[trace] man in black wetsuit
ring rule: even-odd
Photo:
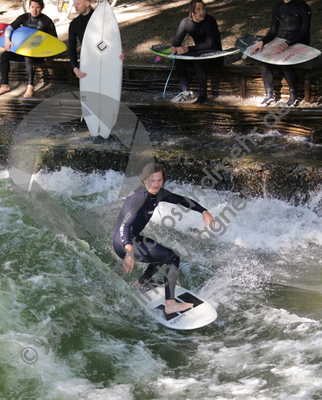
[[[190,4],[189,13],[189,17],[183,19],[180,24],[176,35],[172,44],[171,50],[172,54],[198,55],[205,51],[211,50],[215,51],[222,50],[220,35],[216,20],[205,12],[205,4],[200,0],[192,0]],[[223,57],[205,61],[200,60],[196,61],[175,60],[175,64],[178,77],[183,94],[174,101],[178,102],[184,102],[202,104],[207,101],[207,89],[206,68],[217,66],[223,64]],[[199,95],[198,99],[194,99],[190,92],[189,81],[187,71],[187,66],[192,64],[194,66],[199,86]],[[195,46],[181,46],[181,45],[187,33],[194,39]]]
[[[31,28],[42,31],[51,35],[57,37],[56,29],[53,22],[49,17],[42,13],[44,6],[43,0],[32,0],[29,7],[30,13],[26,13],[20,16],[6,28],[5,33],[5,47],[4,45],[5,52],[2,53],[1,58],[1,64],[2,84],[0,88],[0,94],[10,91],[9,81],[8,77],[10,70],[10,61],[25,61],[26,71],[28,79],[28,83],[27,90],[23,97],[32,97],[34,90],[33,84],[34,80],[35,61],[42,61],[43,59],[27,57],[22,56],[12,52],[10,52],[10,46],[13,45],[10,39],[12,31],[22,26],[30,27]],[[49,58],[43,60],[49,65],[53,59]]]
[[[77,56],[77,37],[82,45],[84,35],[88,22],[92,15],[94,11],[91,5],[90,0],[74,0],[75,11],[79,14],[70,24],[69,29],[69,55],[73,70],[76,76],[81,79],[86,76],[86,73],[80,71],[78,67]],[[124,62],[124,54],[120,54],[120,59]]]
[[[82,43],[85,30],[89,20],[92,15],[94,11],[91,5],[89,0],[74,0],[75,11],[80,15],[70,23],[69,30],[69,52],[70,60],[73,70],[75,74],[78,78],[82,78],[86,76],[86,74],[80,71],[78,67],[77,56],[77,38],[79,39],[80,43]]]
[[[277,35],[280,23],[281,22],[285,31],[284,37],[286,41],[275,48],[275,54],[279,54],[293,44],[300,43],[310,45],[310,36],[311,14],[310,8],[303,0],[283,0],[274,7],[272,13],[272,17],[271,28],[265,37],[253,49],[252,54],[262,51],[264,45],[274,39]],[[259,106],[265,106],[274,103],[275,99],[273,93],[273,69],[271,64],[262,63],[262,75],[266,93],[266,97]],[[290,97],[287,103],[288,106],[297,106],[299,103],[297,91],[297,82],[295,70],[292,66],[284,66],[283,71],[290,90]]]
[[[175,287],[179,270],[180,258],[171,250],[149,238],[143,237],[141,232],[150,220],[155,209],[160,202],[167,202],[173,204],[179,204],[187,208],[198,212],[202,214],[205,225],[213,226],[214,220],[210,213],[203,207],[193,200],[171,193],[162,187],[166,180],[166,175],[162,165],[150,163],[144,167],[141,177],[142,186],[135,190],[133,194],[126,198],[117,220],[113,240],[114,249],[117,255],[124,260],[123,267],[127,273],[132,272],[135,260],[149,264],[145,271],[137,281],[133,284],[134,289],[139,289],[149,282],[153,275],[158,272],[159,268],[165,264],[167,265],[165,275],[165,313],[170,314],[176,312],[185,310],[193,307],[192,303],[177,303],[175,299]]]

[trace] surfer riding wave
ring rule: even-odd
[[[162,187],[166,181],[166,174],[162,165],[151,163],[144,167],[141,177],[142,186],[136,189],[133,194],[127,197],[124,203],[117,220],[113,240],[114,249],[117,255],[124,260],[123,267],[127,273],[132,272],[135,261],[137,261],[149,264],[145,271],[136,282],[132,285],[134,289],[140,289],[152,279],[153,275],[157,273],[162,265],[166,264],[166,269],[164,277],[165,281],[165,313],[169,314],[186,310],[193,307],[193,303],[178,303],[175,299],[175,288],[179,271],[180,258],[174,251],[160,244],[149,238],[142,236],[141,232],[147,224],[151,218],[155,209],[160,202],[167,202],[173,204],[179,204],[187,208],[201,213],[205,224],[211,227],[214,225],[214,219],[210,213],[203,207],[195,201],[170,192]]]

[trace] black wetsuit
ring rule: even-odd
[[[180,204],[185,207],[201,213],[207,210],[193,200],[189,199],[191,203],[183,197],[172,193],[162,187],[156,195],[152,195],[143,186],[134,191],[125,201],[117,220],[113,240],[113,244],[115,252],[123,260],[126,254],[125,245],[132,244],[135,258],[139,262],[149,263],[148,267],[139,279],[140,284],[146,283],[159,269],[162,265],[167,264],[165,276],[165,291],[167,300],[174,298],[175,286],[177,278],[180,259],[172,250],[167,248],[151,239],[141,236],[141,232],[150,220],[157,205],[162,201],[174,204]]]
[[[283,1],[274,6],[272,13],[272,18],[271,27],[268,33],[262,40],[265,45],[276,37],[281,23],[284,30],[283,36],[289,45],[300,43],[310,45],[310,37],[311,15],[310,7],[303,1],[299,0],[291,0],[288,4]],[[270,64],[262,63],[262,74],[267,96],[272,97],[273,95],[273,69]],[[286,80],[290,89],[290,97],[297,98],[297,83],[295,71],[292,66],[285,66],[283,69]]]
[[[25,61],[27,77],[28,77],[28,85],[33,85],[34,77],[34,66],[35,62],[43,61],[43,59],[37,58],[26,57],[19,55],[15,53],[4,51],[1,56],[1,62],[2,84],[9,84],[8,76],[10,69],[10,61]],[[42,31],[51,35],[57,37],[57,33],[53,21],[46,15],[41,13],[38,17],[33,17],[30,13],[26,13],[19,16],[15,21],[10,24],[14,30],[22,26],[30,27],[31,28]]]
[[[194,46],[188,46],[188,52],[184,55],[197,55],[206,50],[222,50],[220,35],[215,18],[207,14],[202,22],[195,22],[188,17],[183,19],[180,24],[176,35],[172,44],[172,46],[179,47],[187,34],[191,36],[195,44]],[[223,58],[214,59],[205,61],[192,61],[195,69],[200,91],[200,94],[206,94],[206,68],[213,66],[221,65],[223,62]],[[189,91],[189,80],[186,68],[191,62],[177,59],[176,58],[175,63],[179,81],[181,85],[182,91]]]
[[[69,29],[69,55],[73,70],[78,65],[77,60],[77,37],[82,45],[84,35],[88,22],[92,15],[95,10],[91,10],[88,14],[84,16],[80,14],[80,15],[73,20],[70,24]]]

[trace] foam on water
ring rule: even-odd
[[[322,244],[322,220],[312,209],[315,203],[319,202],[321,194],[311,202],[311,206],[297,207],[276,199],[266,199],[260,198],[247,201],[245,209],[237,212],[232,206],[232,201],[235,196],[231,193],[208,191],[205,197],[196,192],[199,201],[214,217],[218,217],[222,221],[223,227],[215,236],[220,241],[251,249],[261,249],[271,251],[276,251],[282,248],[295,248],[299,246],[305,246],[309,243]],[[170,224],[169,216],[175,219],[175,228],[183,232],[204,229],[202,218],[196,213],[191,211],[186,215],[177,207],[162,202],[159,206],[160,213],[154,213],[152,221],[161,225],[163,220],[163,225]],[[188,195],[192,193],[192,187],[169,184],[169,189],[179,194]],[[178,217],[174,218],[174,212],[180,212],[183,218],[180,222]],[[234,211],[235,215],[230,212],[227,207]]]
[[[111,170],[104,173],[96,172],[89,174],[74,171],[70,168],[66,167],[62,167],[60,171],[51,172],[47,173],[39,172],[32,177],[44,190],[56,193],[57,194],[63,194],[67,192],[78,195],[88,195],[106,192],[111,196],[105,200],[109,201],[114,201],[113,194],[118,188],[119,190],[124,176],[120,172],[116,172]]]
[[[46,174],[39,172],[32,177],[45,191],[50,193],[55,199],[60,199],[67,208],[74,211],[81,209],[86,209],[102,205],[117,200],[123,179],[123,175],[119,172],[111,171],[104,173],[95,172],[91,174],[87,174],[73,171],[71,168],[64,167],[58,172],[53,172]]]
[[[9,175],[8,171],[0,171],[0,180],[5,179],[6,179],[10,176]]]

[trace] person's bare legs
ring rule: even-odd
[[[7,84],[2,84],[0,88],[0,95],[9,91],[10,91],[10,86]]]
[[[28,98],[32,97],[34,93],[34,89],[33,85],[29,85],[28,84],[27,89],[24,95],[23,96],[24,98]]]
[[[165,303],[165,312],[166,314],[170,314],[187,310],[194,307],[193,303],[182,303],[178,302],[174,299],[170,299],[172,300],[166,300]]]

